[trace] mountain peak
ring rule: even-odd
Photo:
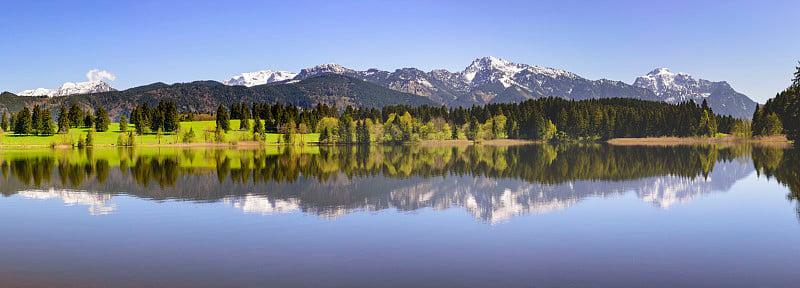
[[[489,68],[498,68],[513,65],[517,65],[506,60],[492,56],[485,56],[487,57],[478,58],[474,60],[470,66],[471,67],[476,66],[474,67]]]
[[[96,81],[79,82],[75,83],[69,82],[64,83],[57,89],[52,89],[40,88],[22,91],[17,95],[22,96],[32,96],[36,97],[41,96],[53,97],[74,95],[79,94],[85,94],[115,91],[117,90],[101,80],[94,80]]]
[[[297,73],[283,71],[263,70],[261,71],[244,73],[227,80],[223,81],[223,84],[228,85],[241,85],[249,87],[283,81],[292,79],[297,76]]]
[[[645,88],[652,91],[658,96],[660,100],[669,103],[678,103],[693,100],[696,104],[706,100],[715,112],[745,118],[750,116],[755,105],[753,101],[746,96],[733,90],[727,82],[714,82],[702,79],[695,79],[689,74],[680,72],[676,73],[671,72],[666,68],[656,68],[645,75],[637,78],[633,85],[641,88]]]
[[[299,80],[308,78],[316,75],[329,73],[338,74],[353,74],[357,71],[342,66],[338,64],[332,63],[328,63],[326,64],[322,64],[309,68],[303,68],[300,72],[295,78]]]
[[[670,69],[666,68],[660,67],[662,68],[657,68],[646,74],[649,75],[653,75],[651,76],[660,75],[666,75],[673,74],[668,70]]]

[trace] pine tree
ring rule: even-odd
[[[477,118],[473,115],[470,119],[468,132],[466,136],[467,136],[468,140],[470,140],[474,141],[478,140],[479,130],[479,126]]]
[[[753,135],[754,136],[760,136],[762,131],[763,123],[762,115],[763,115],[761,107],[757,103],[754,113],[752,117],[752,123],[751,127]]]
[[[26,135],[30,134],[32,129],[31,125],[32,119],[30,110],[26,107],[17,114],[17,118],[15,122],[15,126],[14,133],[20,135]]]
[[[244,131],[248,131],[250,128],[250,113],[249,109],[246,105],[242,104],[243,105],[240,105],[241,112],[240,119],[239,130]]]
[[[151,131],[150,129],[149,120],[147,116],[146,117],[147,113],[145,109],[142,109],[146,106],[134,110],[132,118],[136,119],[135,124],[136,134],[142,135]]]
[[[71,124],[68,113],[66,107],[62,105],[59,114],[57,121],[58,121],[58,133],[65,133],[69,132],[69,131]]]
[[[343,114],[339,120],[338,127],[339,136],[338,134],[338,142],[343,143],[353,143],[353,135],[352,137],[353,132],[351,128],[351,123],[352,121],[349,114]]]
[[[95,117],[89,112],[87,111],[83,120],[83,127],[88,128],[94,127],[93,126],[95,121]]]
[[[163,102],[159,104],[159,110],[161,110],[161,115],[163,115],[162,125],[164,132],[176,132],[180,127],[180,118],[178,114],[176,104],[171,101],[167,102]]]
[[[110,121],[110,119],[108,113],[102,106],[103,105],[98,105],[98,106],[95,111],[95,115],[96,117],[94,125],[96,130],[96,131],[101,132],[107,131],[109,127]]]
[[[7,114],[6,112],[2,112],[2,116],[0,118],[0,129],[4,130],[2,131],[7,131],[8,129],[9,124],[8,121]]]
[[[125,133],[123,132],[127,132],[128,125],[127,120],[128,119],[124,116],[126,115],[122,115],[119,121],[119,131]]]
[[[75,128],[79,127],[84,119],[83,111],[81,109],[76,103],[71,103],[70,106],[68,114],[68,118],[70,122],[70,127]]]
[[[158,106],[153,108],[150,113],[150,131],[157,131],[161,130],[163,132],[165,127],[164,125],[165,119],[164,115],[163,102],[161,102]]]
[[[31,127],[33,134],[38,135],[39,135],[39,129],[41,128],[42,124],[42,119],[41,110],[39,105],[34,105],[33,111],[32,114],[32,118]]]
[[[255,114],[254,118],[253,131],[254,136],[256,136],[260,137],[264,136],[265,130],[264,132],[264,127],[260,118],[259,114]]]
[[[793,75],[794,75],[794,78],[792,80],[792,85],[791,87],[795,90],[796,90],[800,89],[800,66],[798,66],[796,66],[796,70]],[[800,61],[798,61],[798,64],[800,65]]]
[[[223,105],[219,105],[218,110],[217,108],[216,124],[217,130],[221,130],[226,132],[230,130],[230,120],[227,112],[225,107]]]
[[[38,133],[41,135],[49,136],[54,134],[54,129],[52,119],[51,111],[48,109],[44,109],[41,113],[42,118],[40,122],[40,127]]]
[[[326,143],[330,142],[330,134],[329,129],[325,128],[324,127],[320,133],[319,140],[317,140],[321,143]]]

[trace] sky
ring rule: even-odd
[[[405,67],[413,67],[428,71],[441,68],[460,72],[476,58],[493,55],[513,62],[563,69],[593,80],[604,78],[629,83],[657,67],[667,67],[673,72],[686,72],[697,78],[728,82],[735,89],[762,103],[788,86],[800,56],[799,20],[800,1],[574,1],[570,0],[550,1],[393,1],[310,1],[300,0],[268,1],[4,1],[0,27],[0,91],[18,92],[41,87],[58,88],[63,82],[80,82],[100,78],[120,90],[157,82],[172,83],[200,80],[225,80],[242,73],[268,69],[294,71],[324,63],[335,63],[358,70],[373,68],[391,71]]]

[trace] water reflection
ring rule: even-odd
[[[796,203],[796,207],[798,218],[800,218],[800,150],[796,149],[790,149],[786,150],[780,149],[760,149],[753,153],[752,157],[754,165],[759,175],[763,175],[770,179],[774,178],[780,183],[788,187],[791,192],[786,196],[789,200]]]
[[[105,215],[110,214],[116,210],[116,204],[107,204],[113,197],[113,195],[109,194],[66,189],[58,190],[51,188],[47,190],[27,190],[19,191],[18,194],[23,197],[30,199],[46,200],[49,199],[60,199],[69,206],[76,205],[89,206],[88,209],[90,215]]]
[[[436,209],[462,208],[477,218],[490,223],[504,221],[516,215],[545,213],[569,207],[588,197],[610,197],[632,192],[641,200],[665,209],[707,193],[728,191],[735,182],[748,176],[755,170],[761,175],[773,177],[790,188],[789,200],[797,200],[800,195],[798,175],[800,159],[797,151],[774,147],[731,146],[623,147],[604,145],[525,145],[507,147],[485,146],[428,147],[424,146],[320,147],[302,149],[277,147],[256,150],[182,149],[137,149],[59,150],[34,153],[26,151],[3,151],[0,160],[0,192],[7,196],[18,194],[24,197],[40,199],[60,198],[69,204],[88,205],[92,216],[112,213],[116,207],[105,204],[117,193],[158,200],[220,201],[249,213],[267,215],[302,211],[331,219],[355,211],[393,208],[408,211],[429,207]]]

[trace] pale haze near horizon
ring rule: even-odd
[[[440,68],[461,71],[477,57],[493,56],[519,63],[563,69],[593,80],[604,78],[629,83],[657,67],[667,67],[673,72],[686,72],[697,78],[730,83],[734,89],[761,103],[787,87],[800,57],[800,40],[797,36],[796,12],[800,10],[800,1],[602,1],[562,1],[558,3],[523,1],[331,1],[237,2],[123,1],[93,2],[27,1],[23,3],[4,3],[6,14],[0,21],[0,33],[5,41],[0,47],[0,91],[18,92],[36,88],[57,88],[65,82],[86,82],[91,70],[108,71],[115,81],[105,80],[119,90],[157,82],[173,83],[200,80],[224,80],[242,73],[268,69],[297,72],[301,69],[324,63],[335,63],[358,70],[373,68],[391,71],[405,67],[414,67],[427,71]]]

